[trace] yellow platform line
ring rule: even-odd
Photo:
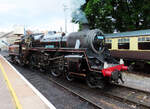
[[[8,87],[12,95],[15,102],[16,106],[17,109],[22,109],[22,107],[18,99],[18,97],[17,97],[15,92],[14,89],[13,89],[11,84],[9,80],[8,81],[8,77],[1,63],[0,64],[0,68],[2,72]]]

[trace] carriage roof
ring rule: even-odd
[[[105,34],[105,37],[108,38],[122,37],[126,37],[139,36],[145,36],[150,35],[150,29],[146,29],[148,30],[140,30],[127,32],[114,33],[110,34]]]

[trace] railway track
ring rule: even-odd
[[[134,105],[136,107],[142,109],[150,109],[150,92],[145,91],[136,89],[129,87],[121,85],[115,85],[113,86],[115,90],[111,89],[113,90],[106,92],[102,93],[106,96],[113,98],[122,102],[123,102]]]
[[[114,84],[118,87],[127,88],[127,89],[132,90],[135,92],[139,91],[146,94],[150,95],[150,92],[145,90],[137,89],[132,87],[126,86],[119,84]]]
[[[82,89],[88,90],[87,89],[89,90],[88,95],[91,91],[92,95],[89,95],[92,97],[93,96],[95,100],[94,104],[92,100],[93,99],[89,99],[87,98],[91,98],[90,97],[86,97],[86,100],[88,99],[88,102],[89,101],[98,107],[101,108],[101,106],[98,102],[98,98],[99,100],[101,95],[102,95],[109,98],[114,99],[123,103],[130,105],[131,107],[132,109],[132,107],[138,109],[136,108],[143,109],[149,109],[150,107],[150,93],[148,92],[143,91],[141,90],[133,89],[133,88],[120,85],[114,85],[109,87],[109,89],[103,89],[105,90],[97,89],[90,89],[85,86],[78,85],[78,88],[79,86],[81,90]],[[65,86],[62,82],[57,79],[53,80],[55,79],[50,78],[49,80],[54,82],[65,89],[70,91],[76,95],[80,96],[85,99],[85,96],[83,96],[83,93],[75,91],[71,86],[73,85],[73,84],[70,86]],[[86,94],[87,92],[85,91],[85,92]]]
[[[49,80],[55,83],[66,90],[70,92],[74,95],[79,97],[81,99],[89,103],[95,107],[96,108],[100,109],[104,109],[105,108],[101,106],[90,100],[86,98],[80,94],[76,92],[65,86],[61,84],[55,80],[51,78],[49,78]]]

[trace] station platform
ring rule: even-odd
[[[142,90],[148,92],[150,92],[150,83],[149,85],[150,81],[150,77],[143,76],[135,74],[129,73],[123,73],[123,75],[125,82],[123,85],[125,86],[129,86],[136,89]]]
[[[0,57],[0,109],[56,109],[40,92],[31,84],[11,65],[8,61],[1,56]]]
[[[3,79],[3,75],[0,69],[0,104],[1,108],[6,109],[15,109],[15,102],[14,102],[10,92],[8,88],[4,78]]]

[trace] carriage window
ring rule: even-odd
[[[139,42],[138,45],[138,49],[143,50],[149,50],[150,48],[150,42]]]
[[[111,45],[112,41],[111,39],[110,39],[106,39],[105,41],[105,45],[108,49],[112,49],[111,48],[112,43]]]
[[[138,40],[138,49],[143,50],[149,50],[150,48],[150,37],[146,37],[148,36],[144,37],[139,37]]]
[[[121,38],[123,39],[118,39],[118,48],[121,49],[129,49],[129,40],[130,42],[129,38]]]
[[[146,37],[146,41],[150,41],[150,37]]]

